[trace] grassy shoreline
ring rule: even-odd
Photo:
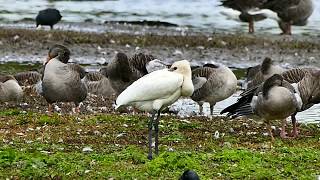
[[[60,115],[56,114],[49,116],[45,114],[30,112],[25,112],[15,109],[0,111],[0,135],[2,140],[0,151],[0,178],[35,178],[74,179],[78,178],[91,179],[95,178],[134,179],[177,179],[182,172],[187,169],[193,169],[197,171],[202,179],[228,179],[232,178],[263,179],[281,179],[285,178],[294,179],[314,179],[316,175],[320,173],[320,129],[318,124],[300,125],[301,138],[293,140],[283,140],[277,135],[275,144],[270,148],[270,138],[263,134],[267,132],[263,123],[247,119],[228,120],[222,117],[215,117],[211,120],[203,117],[183,119],[171,116],[163,116],[160,125],[160,155],[151,161],[147,160],[147,121],[146,116],[140,115],[101,114],[87,115]],[[216,132],[220,132],[219,138],[215,137]],[[274,126],[280,126],[277,121]]]

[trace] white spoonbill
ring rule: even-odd
[[[194,90],[192,82],[192,74],[190,65],[187,60],[177,61],[178,62],[173,63],[170,69],[164,69],[153,72],[142,77],[133,83],[122,92],[118,97],[116,101],[116,109],[120,107],[120,106],[129,105],[133,106],[142,111],[150,112],[152,115],[150,119],[148,127],[149,129],[149,148],[148,159],[152,160],[152,128],[154,125],[155,133],[155,154],[158,154],[158,138],[159,128],[158,128],[161,109],[162,110],[176,101],[182,96],[187,97],[191,96]]]

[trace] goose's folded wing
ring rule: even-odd
[[[177,73],[171,72],[165,69],[166,70],[158,70],[144,76],[136,81],[132,84],[117,97],[116,104],[119,105],[123,105],[139,101],[148,101],[152,100],[165,98],[171,95],[181,87],[183,82],[183,76]]]
[[[81,65],[75,64],[68,64],[68,66],[69,70],[73,71],[79,74],[81,79],[84,78],[87,72],[84,70],[85,69],[80,66]]]

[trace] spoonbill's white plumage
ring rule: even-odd
[[[118,97],[116,101],[116,109],[122,106],[129,105],[133,106],[142,111],[150,112],[152,115],[149,122],[149,151],[148,158],[152,160],[152,152],[151,148],[152,142],[152,126],[154,126],[156,134],[155,139],[155,153],[158,154],[158,127],[160,114],[161,110],[162,110],[176,101],[182,96],[187,97],[192,95],[194,88],[192,83],[191,74],[192,74],[189,62],[185,60],[181,60],[183,61],[178,61],[173,64],[170,69],[164,69],[156,71],[146,75],[134,82],[121,93]]]

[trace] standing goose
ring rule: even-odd
[[[280,74],[284,72],[285,71],[281,66],[277,65],[274,64],[271,58],[267,57],[266,57],[260,66],[260,70],[255,73],[256,74],[252,73],[253,77],[247,77],[247,88],[250,88],[256,86],[260,84],[270,77],[275,74]],[[249,79],[251,80],[248,80]]]
[[[36,27],[38,27],[40,25],[45,25],[50,26],[51,29],[53,29],[53,26],[60,21],[62,17],[59,10],[50,8],[47,9],[39,11],[38,15],[36,17]]]
[[[54,45],[49,51],[47,60],[45,66],[44,73],[42,79],[42,94],[46,100],[49,104],[48,109],[49,112],[52,112],[52,104],[56,102],[74,102],[76,106],[76,112],[80,112],[79,103],[85,99],[87,95],[87,88],[85,84],[82,80],[86,73],[84,69],[80,66],[76,64],[67,64],[70,56],[70,52],[65,46],[59,45]]]
[[[252,15],[248,13],[249,10],[260,7],[262,5],[263,5],[264,0],[221,0],[222,4],[221,5],[227,8],[232,8],[230,9],[224,10],[220,13],[232,19],[237,20],[235,21],[247,22],[249,27],[249,33],[254,33],[254,22],[256,21],[260,21],[266,19],[266,16],[262,14],[256,14]]]
[[[293,89],[295,93],[296,98],[299,103],[296,110],[291,114],[291,110],[288,110],[290,103],[287,102],[285,107],[281,108],[277,107],[285,113],[290,114],[293,126],[293,137],[297,137],[298,133],[295,116],[297,112],[300,112],[306,110],[316,104],[320,103],[320,71],[315,69],[293,69],[285,72],[281,74],[281,78],[277,77],[277,76],[273,78],[276,80],[282,79],[282,86],[285,84],[288,89]],[[237,102],[221,111],[221,114],[228,112],[228,116],[234,117],[241,116],[245,115],[246,116],[258,112],[265,110],[261,107],[257,110],[257,103],[251,103],[258,99],[254,97],[265,89],[265,93],[269,83],[266,81],[263,85],[257,86],[242,93],[240,98]],[[282,92],[282,94],[274,92],[274,93],[271,92],[275,98],[275,102],[280,101],[284,103],[286,102],[282,99],[286,96]],[[281,136],[286,139],[285,126],[287,121],[282,121],[282,129]],[[275,108],[274,104],[271,102],[267,105],[271,108]],[[286,85],[291,82],[291,85]],[[272,85],[272,78],[270,81]],[[254,112],[253,109],[256,109]],[[279,85],[280,84],[274,84]]]
[[[19,100],[23,97],[23,91],[22,89],[15,78],[13,76],[9,75],[0,75],[0,102],[18,101]]]
[[[146,67],[145,67],[147,63],[148,62],[154,59],[154,57],[150,55],[145,55],[141,53],[135,55],[131,58],[129,59],[125,54],[120,52],[121,53],[117,53],[114,59],[111,63],[109,63],[106,70],[106,74],[110,81],[112,88],[117,92],[115,93],[119,94],[126,88],[136,80],[148,73]]]
[[[252,14],[262,14],[266,16],[271,19],[273,19],[277,21],[281,30],[282,30],[282,34],[289,35],[293,34],[292,33],[291,29],[291,25],[302,26],[306,25],[308,19],[312,14],[314,10],[314,8],[312,0],[267,0],[261,7],[262,9],[253,13],[249,13]]]
[[[207,64],[202,67],[197,68],[192,71],[192,78],[194,86],[194,92],[190,98],[195,101],[199,104],[200,110],[200,114],[204,113],[203,112],[203,108],[202,106],[204,102],[208,102],[210,105],[210,115],[212,115],[214,106],[217,102],[221,101],[229,97],[236,92],[237,85],[237,79],[233,72],[227,67],[223,66],[219,66],[211,64]]]
[[[187,97],[191,96],[194,90],[191,78],[192,74],[189,62],[185,60],[178,61],[173,63],[170,69],[166,69],[155,71],[142,77],[133,83],[128,87],[117,97],[116,104],[116,109],[122,106],[126,106],[131,105],[138,109],[144,111],[149,112],[153,115],[150,119],[148,127],[149,129],[149,138],[148,136],[149,144],[149,148],[148,159],[152,159],[152,128],[154,125],[155,131],[155,154],[158,154],[159,150],[158,149],[159,123],[160,113],[162,110],[176,101],[182,96]]]

